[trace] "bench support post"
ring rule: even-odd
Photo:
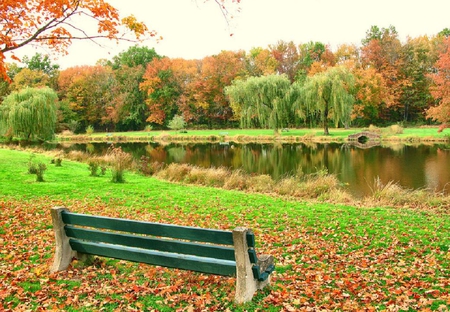
[[[72,260],[72,258],[76,256],[77,252],[72,250],[69,244],[69,238],[65,235],[64,224],[61,214],[62,211],[68,211],[68,209],[63,207],[55,207],[51,209],[51,214],[54,232],[55,234],[56,247],[53,264],[50,270],[51,273],[67,269]]]
[[[242,303],[251,301],[254,294],[258,289],[261,289],[269,283],[269,279],[263,282],[260,282],[254,278],[252,267],[253,265],[250,261],[246,236],[249,230],[246,228],[238,227],[233,230],[233,237],[236,262],[236,288],[235,301],[238,303]]]

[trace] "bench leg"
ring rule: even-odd
[[[235,252],[237,277],[236,278],[236,288],[235,301],[238,303],[242,303],[251,301],[253,296],[258,289],[261,289],[269,283],[269,279],[263,282],[260,282],[254,278],[252,267],[253,266],[250,260],[248,252],[248,246],[246,236],[248,229],[242,227],[238,227],[233,230],[233,237]]]
[[[66,235],[64,229],[64,223],[62,219],[61,212],[69,209],[62,207],[55,207],[51,209],[52,222],[55,235],[56,247],[53,264],[50,270],[51,273],[67,269],[72,260],[72,258],[76,256],[76,252],[72,250],[69,244],[69,239]]]

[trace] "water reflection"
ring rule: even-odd
[[[162,145],[155,143],[123,143],[115,144],[138,160],[143,156],[149,157],[151,161],[155,161],[167,163],[187,163],[203,167],[218,167],[222,166],[233,169],[241,169],[248,173],[267,174],[278,180],[285,176],[306,173],[313,173],[324,168],[338,176],[339,180],[346,184],[350,192],[357,196],[370,194],[374,181],[378,177],[384,183],[391,181],[397,182],[404,187],[413,189],[424,188],[441,191],[450,192],[450,147],[443,145],[423,145],[417,146],[395,145],[388,147],[377,146],[366,149],[362,149],[352,145],[334,143],[318,144],[312,143],[284,144],[280,143],[270,144],[236,144],[230,143],[229,145],[196,143]],[[106,143],[96,143],[92,144],[76,144],[69,146],[51,145],[46,148],[61,148],[66,151],[79,150],[95,154],[104,154],[110,145]]]

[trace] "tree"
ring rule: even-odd
[[[152,62],[152,60],[162,58],[152,49],[145,47],[133,46],[113,58],[113,62],[108,62],[108,65],[112,67],[115,76],[116,82],[113,89],[114,97],[112,101],[113,111],[112,121],[116,124],[116,130],[124,131],[133,130],[139,130],[143,129],[147,116],[149,115],[146,103],[146,92],[140,89],[140,84],[144,81],[143,77],[148,64]]]
[[[98,65],[96,66],[78,66],[67,69],[61,72],[58,79],[59,93],[62,99],[70,101],[70,107],[77,115],[81,127],[86,128],[89,124],[97,128],[100,126],[110,129],[113,125],[112,115],[115,114],[112,103],[114,94],[111,92],[115,83],[114,76],[111,68]]]
[[[405,60],[401,42],[398,38],[398,34],[394,26],[380,29],[376,26],[372,26],[370,30],[366,33],[366,37],[362,42],[364,45],[361,50],[362,65],[366,68],[371,67],[375,68],[382,76],[389,92],[386,95],[379,107],[381,117],[386,121],[404,121],[404,108],[402,105],[401,99],[405,90],[411,83],[405,72]]]
[[[0,5],[0,77],[8,81],[7,68],[5,61],[5,53],[10,52],[30,44],[39,44],[57,52],[65,53],[73,40],[91,40],[95,42],[99,39],[104,38],[112,40],[122,40],[135,41],[147,37],[152,37],[156,35],[156,31],[150,31],[144,23],[140,22],[132,15],[121,19],[117,10],[104,0],[56,0],[52,1],[34,0],[1,0]],[[213,0],[219,7],[227,22],[234,16],[230,11],[230,4],[237,5],[236,10],[239,11],[239,4],[242,0]],[[92,33],[88,30],[93,23],[97,24],[97,30]],[[120,30],[124,29],[134,34],[134,39]],[[12,54],[13,59],[20,60]]]
[[[32,57],[30,58],[26,56],[23,57],[22,61],[26,64],[28,69],[33,70],[39,70],[51,77],[55,76],[58,71],[60,66],[56,64],[52,64],[50,59],[48,55],[43,55],[39,53],[37,53]]]
[[[56,92],[49,88],[27,88],[18,92],[14,92],[7,96],[0,107],[0,134],[6,136],[15,136],[27,139],[37,139],[44,140],[51,139],[54,133],[56,122],[56,103],[58,98]]]
[[[444,124],[450,122],[450,37],[447,37],[444,41],[444,46],[443,50],[439,56],[439,58],[435,64],[436,72],[430,75],[431,79],[432,79],[434,84],[431,88],[431,93],[437,104],[427,110],[427,117],[435,120]]]
[[[277,71],[280,74],[286,74],[292,83],[295,79],[298,71],[299,65],[299,55],[298,50],[296,46],[293,41],[287,42],[283,41],[279,41],[274,45],[268,45],[273,57],[277,60],[278,64]]]
[[[229,98],[232,107],[236,115],[240,115],[241,127],[254,127],[273,128],[276,133],[279,129],[288,125],[290,109],[290,103],[286,96],[290,88],[291,83],[286,75],[269,75],[271,76],[251,77],[245,80],[235,80],[230,87],[225,88],[225,93]]]
[[[146,121],[152,123],[163,125],[174,116],[177,110],[176,103],[180,93],[179,88],[174,78],[172,67],[172,60],[166,57],[159,59],[155,59],[149,64],[143,77],[144,80],[141,84],[141,90],[144,90],[147,94],[147,98],[146,103],[150,112],[150,114]]]
[[[116,56],[114,56],[112,62],[108,62],[111,67],[115,70],[125,66],[132,68],[138,67],[140,65],[145,69],[148,63],[149,63],[155,58],[161,58],[153,48],[144,47],[140,47],[136,45],[131,47],[125,51],[120,53]]]
[[[230,85],[233,80],[244,75],[244,51],[223,51],[217,55],[206,57],[202,59],[200,73],[196,78],[195,85],[195,105],[200,122],[208,124],[210,128],[214,125],[225,126],[227,122],[233,118],[233,112],[229,105],[224,93],[224,88]]]
[[[275,73],[278,66],[278,61],[274,58],[269,50],[258,47],[259,48],[252,48],[249,52],[245,54],[245,68],[248,76],[257,76],[270,75]]]
[[[45,46],[54,51],[64,53],[73,40],[96,40],[102,38],[121,40],[133,40],[128,37],[123,37],[119,30],[124,27],[134,33],[136,40],[146,35],[155,36],[155,32],[149,31],[146,25],[137,21],[133,15],[120,19],[118,11],[104,0],[57,0],[53,1],[31,0],[16,0],[14,1],[0,1],[0,23],[1,27],[0,38],[0,77],[8,79],[6,73],[5,54],[33,43]],[[91,24],[95,22],[98,26],[94,33],[88,31],[87,25]],[[19,59],[12,54],[12,58]]]
[[[345,125],[350,121],[350,117],[354,101],[353,91],[354,83],[354,78],[347,68],[341,66],[330,68],[326,71],[307,78],[304,85],[300,87],[302,90],[298,99],[294,102],[294,106],[299,113],[306,115],[312,113],[318,112],[323,125],[325,135],[329,135],[328,124],[330,120],[334,121],[336,127],[341,123]]]
[[[28,87],[33,88],[43,87],[46,86],[50,87],[50,78],[47,74],[40,70],[32,70],[27,68],[23,68],[20,72],[16,74],[10,86],[12,90],[16,90],[17,91]]]

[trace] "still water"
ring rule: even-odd
[[[248,173],[267,174],[278,180],[288,175],[313,173],[319,170],[327,169],[329,173],[336,174],[339,180],[344,183],[349,191],[356,196],[362,196],[371,192],[375,179],[379,178],[385,184],[391,181],[409,189],[427,188],[438,191],[450,192],[450,145],[424,145],[414,146],[398,145],[387,147],[377,146],[363,149],[352,145],[335,143],[321,144],[236,144],[202,143],[174,144],[142,143],[122,143],[115,146],[121,146],[123,150],[131,154],[138,160],[143,156],[149,157],[150,161],[155,161],[167,163],[187,163],[202,167],[226,167],[232,169],[240,169]],[[88,151],[94,154],[105,154],[109,146],[106,142],[92,144],[74,144],[70,146],[56,146],[67,151],[72,150]]]

